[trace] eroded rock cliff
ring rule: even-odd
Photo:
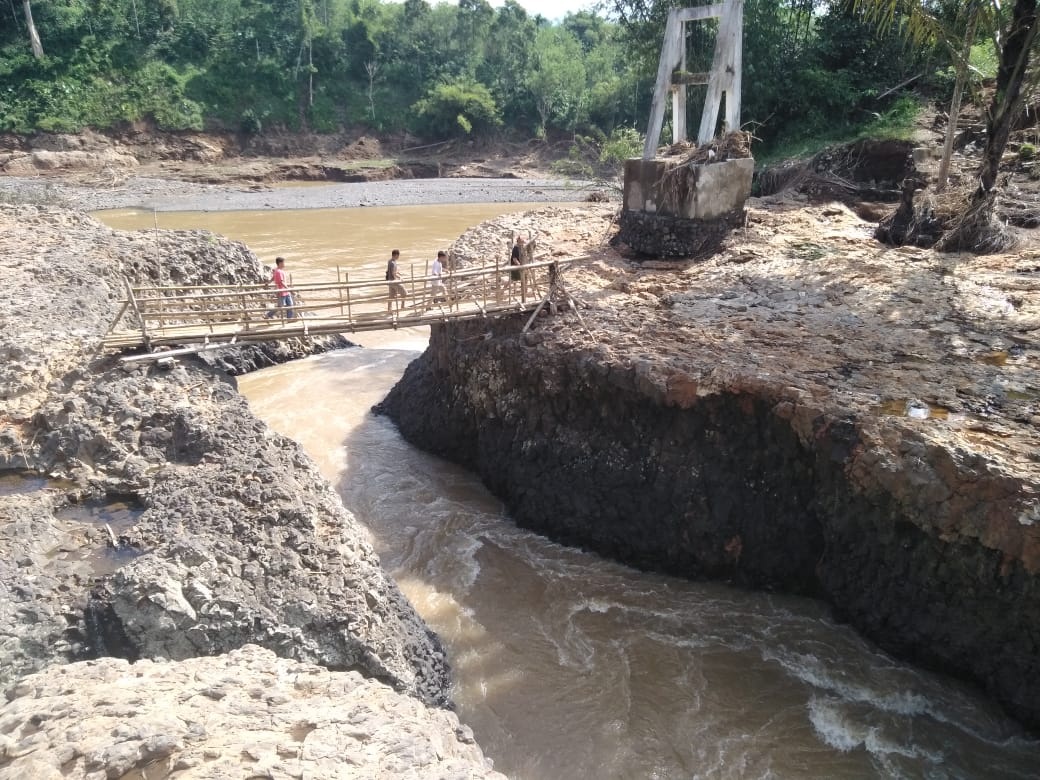
[[[1040,266],[1035,249],[1004,257],[942,256],[919,250],[884,250],[869,239],[869,226],[845,208],[759,200],[751,208],[748,229],[734,232],[721,253],[705,263],[648,268],[630,264],[600,244],[599,211],[575,216],[550,213],[491,223],[456,247],[498,243],[511,230],[531,233],[551,254],[593,254],[583,269],[568,272],[565,283],[583,302],[584,328],[572,314],[543,318],[531,333],[520,334],[525,319],[434,328],[430,346],[382,405],[412,442],[475,469],[508,504],[518,523],[640,567],[819,595],[873,640],[900,655],[977,680],[1027,724],[1040,728],[1040,374],[1035,363],[1040,352]]]
[[[434,708],[448,703],[448,672],[441,646],[381,568],[367,536],[298,445],[257,421],[227,375],[190,358],[167,370],[150,365],[125,370],[114,357],[96,352],[123,295],[123,279],[221,283],[257,279],[262,269],[248,249],[203,232],[119,233],[77,213],[33,206],[0,207],[1,260],[13,302],[0,313],[0,493],[0,538],[5,548],[0,560],[0,681],[7,686],[38,670],[42,680],[64,671],[49,665],[102,656],[182,660],[223,654],[253,643],[282,657],[336,671],[355,671]],[[80,510],[121,505],[121,520]],[[264,687],[242,668],[237,683]],[[74,689],[63,706],[81,706]],[[129,723],[134,714],[125,706],[120,709]]]

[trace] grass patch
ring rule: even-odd
[[[794,256],[800,259],[812,262],[823,259],[831,252],[827,247],[810,242],[803,242],[792,245]]]
[[[825,148],[865,139],[893,140],[906,140],[911,138],[923,109],[922,103],[914,97],[902,96],[886,112],[872,115],[871,119],[863,124],[845,127],[833,132],[787,139],[781,138],[776,143],[755,154],[756,163],[760,166],[766,166],[785,160],[806,158]]]
[[[346,161],[337,163],[337,167],[347,170],[380,169],[385,169],[393,167],[401,163],[407,163],[407,160],[384,159],[358,160]]]

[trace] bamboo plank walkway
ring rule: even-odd
[[[560,270],[588,257],[571,257],[529,263],[520,267],[498,264],[450,272],[441,277],[423,276],[399,279],[407,294],[400,306],[389,298],[389,282],[382,278],[352,281],[337,269],[337,282],[291,285],[294,317],[275,306],[276,294],[273,287],[263,284],[228,286],[126,286],[127,295],[101,346],[112,351],[186,347],[183,352],[240,344],[320,335],[391,329],[499,316],[540,309],[552,296]],[[511,272],[519,272],[520,280],[513,280]]]

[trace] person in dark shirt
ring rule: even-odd
[[[392,312],[396,300],[396,309],[400,311],[403,307],[406,294],[405,286],[397,280],[401,279],[398,264],[400,254],[399,250],[395,249],[391,252],[391,257],[387,264],[386,279],[389,283],[389,295],[387,307],[387,311]]]
[[[524,239],[519,235],[511,251],[510,262],[510,266],[519,266],[523,264],[523,253]],[[510,271],[510,278],[511,282],[520,281],[521,277],[521,271],[517,268]]]

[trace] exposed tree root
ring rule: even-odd
[[[936,249],[945,252],[966,251],[978,254],[992,254],[1006,251],[1014,247],[1017,242],[1016,236],[994,215],[996,195],[994,191],[986,192],[976,191],[968,208],[949,222],[948,227],[940,241],[936,243]]]
[[[874,237],[886,244],[931,247],[943,252],[965,251],[980,254],[1000,253],[1014,247],[1018,238],[996,214],[996,193],[980,194],[978,190],[973,194],[965,187],[948,189],[938,194],[928,191],[922,191],[923,183],[920,178],[908,178],[904,184],[903,194],[896,210],[880,221]]]

